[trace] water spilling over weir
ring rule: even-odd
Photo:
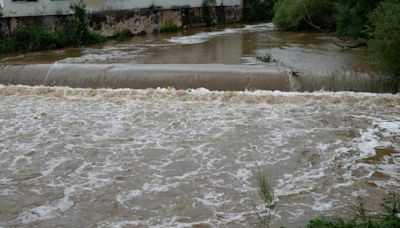
[[[206,88],[211,90],[230,91],[257,90],[304,91],[313,91],[320,90],[337,91],[348,90],[352,91],[393,92],[399,91],[399,84],[378,75],[358,74],[360,75],[349,74],[328,76],[320,75],[299,75],[291,69],[280,65],[250,65],[198,64],[67,64],[58,63],[54,64],[12,65],[0,67],[0,84],[25,85],[65,86],[77,88],[130,88],[137,89],[173,87],[177,89]]]
[[[163,88],[171,87],[179,89],[198,88],[207,88],[213,90],[250,90],[257,89],[290,91],[290,73],[275,67],[228,65],[181,65],[177,64],[163,65],[155,65],[149,64],[145,65],[99,64],[60,64],[48,65],[42,64],[40,65],[16,66],[7,66],[0,70],[0,83],[7,84],[39,85],[58,86],[66,86],[78,88],[128,88],[141,89],[162,87]]]

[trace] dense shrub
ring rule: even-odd
[[[203,0],[202,7],[202,15],[203,19],[207,25],[208,26],[215,25],[216,23],[216,16],[213,12],[212,8],[215,6],[216,6],[216,0]]]
[[[335,25],[335,21],[334,17],[336,10],[334,1],[330,0],[279,0],[275,6],[275,14],[273,19],[273,23],[279,28],[290,30],[317,29],[326,31],[332,29]]]
[[[274,6],[277,1],[278,0],[244,0],[243,16],[243,20],[246,21],[271,21],[274,15]]]
[[[96,33],[90,32],[88,28],[89,28],[87,20],[87,12],[85,6],[86,5],[78,4],[73,4],[71,7],[72,11],[73,9],[74,15],[73,20],[71,25],[73,33],[74,39],[74,43],[77,45],[94,43],[101,42],[107,40],[102,36]]]
[[[180,30],[178,29],[180,29],[178,25],[174,24],[168,24],[164,25],[162,28],[161,26],[160,32],[165,33],[172,32],[176,32]]]
[[[337,27],[337,32],[338,36],[351,37],[355,38],[360,37],[366,38],[367,36],[366,30],[369,24],[368,21],[368,15],[375,9],[377,5],[382,0],[338,0],[337,9],[336,19]]]
[[[18,51],[31,51],[44,50],[76,45],[95,43],[101,42],[106,40],[105,37],[93,32],[89,32],[86,16],[86,11],[84,7],[85,6],[77,5],[70,6],[75,13],[68,30],[73,32],[69,32],[62,29],[51,32],[46,31],[39,27],[34,25],[19,28],[8,38],[3,38],[0,43],[0,54],[6,54]]]
[[[375,58],[379,64],[385,70],[392,75],[397,79],[400,80],[400,0],[386,0],[379,5],[373,12],[369,18],[372,25],[372,29],[371,33],[372,37],[369,42],[369,45],[373,51]]]
[[[12,40],[17,50],[24,50],[33,51],[37,50],[50,49],[62,47],[70,45],[73,43],[73,36],[63,31],[47,32],[40,28],[36,26],[27,26],[29,27],[24,27],[17,30],[12,36]]]

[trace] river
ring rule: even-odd
[[[259,197],[255,176],[260,173],[271,179],[277,200],[273,215],[272,227],[300,227],[316,216],[349,216],[351,205],[362,197],[372,210],[379,211],[378,203],[385,194],[400,189],[400,94],[344,91],[340,92],[321,91],[295,92],[289,87],[288,92],[271,90],[221,91],[199,88],[194,89],[154,88],[140,89],[124,88],[90,88],[90,83],[82,85],[87,88],[47,86],[31,81],[32,85],[0,85],[0,227],[252,227],[258,222],[256,214],[262,202]],[[320,65],[303,57],[316,55],[301,49],[305,44],[296,43],[289,49],[290,37],[282,36],[287,45],[265,48],[273,57],[286,62],[277,67],[257,61],[255,55],[267,42],[248,38],[240,39],[239,43],[254,47],[253,51],[232,44],[225,47],[226,42],[237,42],[236,37],[265,37],[272,40],[279,34],[286,34],[263,25],[218,31],[187,31],[186,37],[175,34],[135,37],[112,48],[113,42],[84,48],[34,53],[8,57],[2,60],[4,65],[24,66],[18,77],[30,77],[31,69],[42,69],[50,77],[46,67],[32,67],[38,64],[60,64],[59,75],[69,64],[79,70],[87,64],[95,68],[110,64],[119,69],[135,64],[162,67],[166,71],[177,66],[210,67],[209,73],[220,67],[232,64],[235,72],[245,69],[256,77],[260,67],[279,69],[295,67],[304,75],[309,71],[312,76],[324,66],[330,73],[342,68],[355,72],[380,75],[367,57],[368,50],[338,51],[339,55],[347,56],[348,61],[337,61],[331,65],[333,46],[330,35],[297,35],[304,38],[305,43],[312,37],[321,44],[308,44],[311,50],[320,50]],[[155,44],[142,52],[133,49],[140,46],[140,42]],[[119,45],[132,48],[116,51]],[[306,67],[296,62],[304,59]],[[255,72],[248,68],[257,64]],[[131,53],[125,59],[121,53]],[[171,63],[167,68],[160,63]],[[136,39],[138,44],[128,44]],[[206,45],[216,45],[207,50]],[[286,53],[298,53],[297,57]]]
[[[280,71],[290,71],[297,72],[299,76],[292,87],[287,80],[287,86],[283,87],[281,82],[283,77],[275,82],[268,81],[268,84],[275,84],[279,86],[267,86],[261,83],[254,85],[251,89],[261,89],[295,91],[317,91],[321,90],[336,91],[387,92],[393,93],[399,91],[400,85],[378,70],[372,59],[371,54],[367,48],[358,48],[345,51],[334,43],[344,43],[332,34],[309,32],[298,33],[279,31],[270,23],[252,25],[231,25],[227,27],[208,29],[192,29],[177,33],[155,34],[149,34],[145,36],[137,36],[124,41],[112,41],[105,43],[77,48],[70,48],[59,50],[38,52],[9,56],[0,60],[0,66],[16,65],[23,67],[33,67],[39,64],[47,64],[49,69],[45,72],[36,70],[29,70],[30,74],[37,77],[35,84],[47,84],[43,81],[51,72],[51,66],[65,66],[62,71],[68,71],[68,64],[83,64],[82,68],[86,68],[87,64],[100,64],[110,66],[116,64],[137,64],[155,65],[150,68],[156,71],[163,71],[159,64],[173,65],[175,69],[181,69],[176,64],[186,64],[190,68],[197,69],[199,64],[217,64],[222,65],[228,70],[232,67],[243,67],[243,72],[248,72],[248,65],[259,67],[264,66],[268,68],[275,67]],[[130,88],[139,88],[133,82],[125,82],[125,76],[121,79],[119,74],[108,71],[106,75],[111,75],[125,87]],[[270,55],[275,62],[269,63],[263,62],[256,57]],[[67,83],[57,80],[52,85],[80,87],[72,83]],[[18,83],[31,84],[24,73],[24,80],[19,80]],[[158,81],[150,86],[154,88],[167,83]],[[0,77],[1,84],[15,83],[11,80],[5,80]],[[205,87],[210,84],[200,84],[193,83],[192,87]],[[102,68],[96,71],[90,71],[100,74],[107,71]],[[188,76],[195,77],[198,73],[187,72]],[[94,82],[102,79],[98,77],[90,76]],[[11,71],[10,74],[16,77],[20,73]],[[213,88],[211,89],[227,90],[227,88]],[[91,85],[90,88],[99,87],[99,85]],[[267,71],[265,78],[270,77]],[[56,77],[61,77],[59,73]]]

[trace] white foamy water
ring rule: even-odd
[[[386,191],[398,189],[400,184],[400,95],[341,92],[290,93],[265,91],[243,92],[211,92],[205,89],[179,91],[172,89],[156,89],[140,90],[78,89],[54,87],[0,86],[0,222],[1,226],[113,227],[136,226],[165,227],[190,227],[194,225],[229,226],[252,226],[256,220],[252,201],[259,203],[254,177],[259,171],[271,177],[275,187],[277,206],[274,212],[274,225],[292,227],[320,214],[340,214],[344,202],[353,202],[359,194],[368,197],[368,202],[377,202]]]
[[[203,43],[214,37],[226,35],[243,32],[252,32],[269,31],[274,30],[277,28],[271,23],[263,23],[265,24],[249,25],[245,25],[245,27],[241,28],[228,28],[220,31],[206,32],[202,32],[189,36],[183,36],[173,37],[166,40],[172,43],[185,44],[194,44]]]

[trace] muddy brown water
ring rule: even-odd
[[[378,71],[370,61],[368,50],[360,49],[343,52],[332,44],[334,37],[324,34],[293,34],[272,30],[268,24],[210,31],[187,31],[186,37],[176,34],[140,36],[121,43],[110,43],[75,49],[69,49],[12,56],[3,59],[0,80],[9,80],[9,85],[0,85],[0,227],[257,227],[257,214],[263,206],[257,191],[255,176],[260,172],[272,180],[276,197],[276,207],[273,211],[272,227],[301,227],[315,216],[349,216],[352,204],[361,196],[373,211],[379,212],[378,203],[386,193],[400,189],[400,94],[314,91],[322,89],[379,92],[393,92],[390,81]],[[282,63],[267,64],[257,61],[255,56],[267,52]],[[293,79],[287,71],[297,69],[301,74]],[[191,85],[199,87],[215,86],[212,91],[204,88],[188,89]],[[149,89],[160,83],[170,88]],[[170,82],[179,84],[178,90],[172,88]],[[273,86],[258,91],[257,86]],[[275,89],[291,92],[271,91]],[[293,92],[309,90],[315,92]],[[342,67],[346,73],[340,74]]]
[[[253,204],[262,205],[257,193],[255,175],[261,172],[273,180],[277,201],[273,217],[273,226],[300,227],[314,216],[347,216],[351,205],[361,195],[374,210],[379,211],[375,206],[386,193],[400,189],[400,99],[399,95],[344,92],[292,93],[260,91],[254,92],[211,92],[204,89],[190,90],[158,89],[135,90],[131,89],[80,89],[54,87],[0,86],[0,226],[49,227],[218,227],[222,226],[233,227],[254,226],[257,221]]]
[[[108,66],[115,64],[153,64],[155,72],[160,71],[159,64],[170,64],[178,69],[177,65],[188,64],[188,68],[197,68],[196,64],[225,64],[226,68],[242,66],[244,72],[249,71],[242,65],[251,65],[266,66],[266,72],[264,77],[269,78],[268,68],[276,67],[282,70],[282,74],[288,71],[294,71],[299,73],[294,86],[287,81],[286,89],[281,86],[282,79],[274,78],[278,86],[274,87],[268,86],[268,89],[291,91],[315,91],[319,90],[340,91],[385,92],[394,93],[399,91],[400,85],[378,70],[374,64],[369,50],[365,48],[360,48],[344,51],[333,43],[340,42],[333,34],[326,34],[309,32],[305,33],[297,33],[278,31],[269,23],[254,25],[230,25],[226,28],[200,29],[187,30],[179,33],[153,34],[135,37],[122,42],[116,41],[79,48],[71,48],[60,50],[30,53],[5,57],[0,62],[1,66],[14,65],[25,66],[40,64],[60,65],[71,64],[103,64]],[[109,76],[114,78],[128,88],[136,88],[140,87],[130,82],[125,82],[125,77],[115,73],[108,72]],[[265,63],[257,59],[256,56],[262,56],[270,54],[275,63]],[[166,83],[156,82],[145,87],[158,88]],[[0,83],[7,84],[11,81],[2,79],[2,73],[0,68]],[[266,89],[265,84],[260,83],[255,89]],[[228,90],[224,87],[210,88],[208,89]],[[192,77],[197,76],[197,72],[187,73]],[[93,76],[91,80],[98,81],[98,77]],[[45,81],[40,81],[36,83],[46,85]],[[100,85],[92,84],[91,88],[96,88]],[[97,72],[90,68],[93,75]],[[32,76],[39,72],[32,71]],[[55,83],[55,85],[65,85],[62,83]],[[99,74],[104,69],[98,69]],[[202,74],[208,75],[209,71]],[[195,89],[197,84],[192,84]],[[212,79],[209,84],[213,84]]]

